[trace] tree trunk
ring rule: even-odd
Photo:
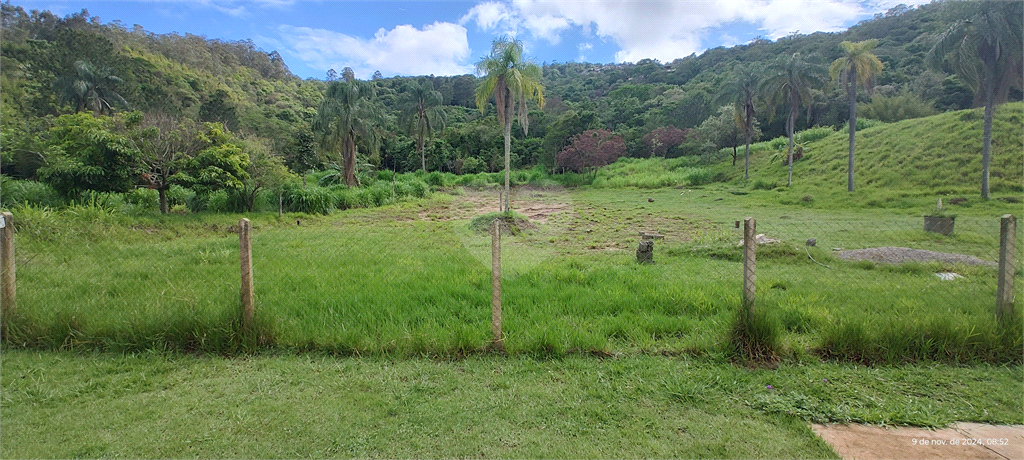
[[[157,189],[159,198],[159,205],[161,214],[169,214],[169,209],[168,202],[166,194],[166,187],[160,187]]]
[[[344,146],[345,153],[344,178],[346,185],[353,187],[358,185],[355,173],[356,149],[354,133],[349,133],[345,141]]]
[[[788,145],[788,186],[792,187],[793,160],[794,134],[794,127],[797,114],[795,110],[791,109],[789,118],[787,121],[787,133],[789,142]]]
[[[510,149],[511,131],[512,117],[515,113],[512,109],[511,93],[506,90],[505,118],[504,137],[505,171],[505,193],[503,211],[507,213],[510,211]]]
[[[745,164],[744,168],[745,172],[745,177],[744,175],[745,180],[749,179],[749,149],[751,141],[751,134],[746,132],[745,155]]]
[[[504,200],[503,211],[507,213],[510,211],[510,148],[511,126],[511,117],[506,117],[504,133],[505,172],[504,183]]]
[[[992,124],[994,109],[994,94],[995,64],[986,65],[985,90],[985,100],[983,134],[982,169],[981,194],[983,199],[988,200],[990,196],[989,178],[991,154]]]
[[[855,144],[856,116],[856,85],[857,81],[856,66],[851,66],[851,70],[848,83],[849,87],[848,91],[848,95],[850,99],[849,110],[849,145],[848,168],[848,192],[854,192],[854,166]]]
[[[733,153],[732,160],[733,158],[732,165],[733,166],[735,166],[737,161],[738,154],[737,150],[737,146],[734,145],[733,148],[734,152]]]
[[[417,139],[418,147],[421,152],[422,170],[426,173],[425,150],[424,134],[422,127],[422,118],[418,119],[417,127],[419,128],[417,134]]]

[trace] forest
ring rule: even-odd
[[[491,98],[481,106],[477,91],[488,75],[383,77],[378,73],[369,81],[356,81],[350,69],[329,70],[323,79],[298,79],[276,51],[262,50],[251,41],[227,41],[188,34],[154,34],[137,25],[130,28],[117,21],[105,23],[85,10],[61,18],[47,11],[26,11],[8,0],[3,3],[0,45],[0,161],[5,199],[47,205],[102,199],[109,194],[122,194],[124,202],[158,200],[160,211],[251,210],[281,201],[291,210],[316,210],[319,199],[369,204],[381,201],[372,191],[355,192],[402,173],[404,194],[420,195],[440,181],[429,173],[478,174],[505,170],[502,119]],[[937,1],[916,8],[900,5],[839,33],[795,34],[775,40],[759,38],[744,45],[717,48],[666,63],[650,60],[617,64],[539,62],[543,105],[530,102],[512,122],[509,158],[513,170],[536,170],[556,179],[566,173],[584,173],[624,157],[698,157],[728,151],[735,166],[747,142],[773,139],[813,127],[847,127],[854,106],[858,125],[901,120],[1022,99],[1019,48],[1004,52],[1017,61],[1001,74],[988,101],[977,73],[939,46],[970,14],[964,2]],[[800,65],[805,79],[797,101],[763,81],[743,89],[743,75],[771,73],[786,66]],[[828,71],[858,46],[879,64],[865,83],[843,85],[847,74]],[[308,177],[335,191],[333,198],[319,197],[305,185]],[[1021,10],[1021,2],[988,2],[1013,12]]]

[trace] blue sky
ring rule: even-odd
[[[368,79],[376,69],[387,77],[397,75],[453,75],[473,73],[473,64],[486,55],[493,37],[506,34],[524,41],[527,56],[539,63],[568,61],[602,63],[636,62],[647,57],[667,62],[712,48],[746,43],[757,36],[774,39],[793,33],[837,32],[901,3],[915,6],[930,0],[636,0],[627,2],[599,0],[560,1],[556,0],[406,1],[274,0],[172,0],[116,1],[12,0],[24,9],[47,9],[62,16],[86,9],[104,23],[120,20],[128,29],[137,23],[153,33],[188,33],[226,40],[252,39],[261,50],[279,52],[293,73],[303,78],[325,78],[328,69],[354,68],[357,78]]]

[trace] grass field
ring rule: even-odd
[[[1021,338],[1015,329],[997,326],[994,316],[995,269],[923,263],[897,267],[841,261],[828,248],[900,245],[997,259],[999,205],[972,206],[958,218],[958,231],[948,238],[919,231],[920,218],[881,210],[819,210],[771,203],[780,192],[740,194],[725,184],[697,189],[636,190],[632,189],[521,190],[518,207],[538,223],[504,239],[503,327],[508,353],[531,355],[665,353],[727,357],[732,353],[728,337],[741,299],[740,233],[731,224],[749,214],[758,218],[761,231],[784,240],[784,244],[763,247],[759,259],[759,309],[779,333],[779,354],[797,358],[811,354],[864,362],[899,363],[913,361],[1020,363]],[[254,268],[262,345],[356,355],[460,356],[485,350],[490,338],[489,237],[470,228],[469,219],[489,203],[489,192],[469,190],[380,208],[354,210],[328,216],[254,215]],[[162,349],[232,353],[245,349],[237,324],[238,251],[232,216],[214,215],[129,218],[85,207],[61,212],[31,210],[19,216],[19,308],[5,339],[11,345],[57,349],[141,350]],[[662,232],[654,266],[637,265],[633,252],[642,229]],[[940,281],[934,273],[951,269],[966,277],[953,283]],[[820,247],[804,249],[802,240],[816,236]]]
[[[436,188],[424,197],[381,200],[386,206],[313,214],[253,213],[253,247],[257,305],[255,334],[239,326],[238,215],[207,213],[162,216],[109,206],[15,207],[18,309],[4,319],[0,380],[0,457],[375,457],[485,457],[836,458],[808,427],[807,422],[940,426],[956,421],[1023,424],[1021,285],[1012,317],[1002,325],[995,322],[995,269],[933,262],[892,265],[839,260],[833,249],[903,246],[997,260],[999,215],[1021,215],[1020,104],[1000,110],[993,165],[993,201],[977,198],[978,160],[968,154],[981,130],[974,110],[858,130],[859,191],[845,193],[845,136],[820,127],[806,134],[805,157],[796,163],[794,187],[780,187],[786,167],[774,160],[776,140],[755,145],[751,180],[721,157],[625,160],[591,174],[551,178],[543,171],[516,172],[514,206],[530,223],[503,238],[503,312],[506,355],[490,354],[490,239],[472,226],[473,217],[497,210],[496,175],[454,176],[438,173],[403,178]],[[735,221],[756,217],[758,231],[782,242],[759,247],[756,316],[740,320],[741,253]],[[924,233],[921,220],[941,196],[958,218],[952,236]],[[638,265],[634,255],[641,231],[659,232],[654,265]],[[351,191],[309,191],[310,212],[326,212]],[[964,277],[942,282],[935,274],[950,270]],[[557,182],[594,184],[563,190]]]
[[[238,359],[157,353],[135,355],[79,354],[4,350],[0,412],[4,437],[0,452],[3,458],[182,458],[346,458],[497,457],[520,458],[839,458],[809,430],[808,421],[942,426],[955,420],[1021,424],[1021,366],[952,367],[937,365],[868,368],[845,364],[782,364],[777,370],[751,369],[706,360],[657,357],[535,359],[527,357],[494,358],[484,356],[452,361],[418,359],[342,358],[312,354],[257,355]]]

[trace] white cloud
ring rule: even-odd
[[[779,38],[793,32],[810,33],[821,31],[831,32],[845,29],[852,23],[875,12],[883,12],[898,3],[919,4],[930,0],[866,0],[859,2],[844,0],[646,0],[628,2],[604,0],[553,1],[549,0],[512,0],[509,4],[491,1],[475,5],[460,23],[475,22],[483,31],[504,27],[515,31],[521,29],[552,43],[558,43],[563,33],[575,29],[586,35],[594,34],[621,47],[614,57],[619,62],[634,62],[646,58],[654,58],[665,62],[703,51],[702,42],[710,30],[737,21],[751,24],[771,38]]]
[[[472,73],[474,68],[466,63],[470,53],[466,28],[456,23],[436,22],[418,29],[410,25],[400,25],[391,30],[379,29],[373,37],[368,39],[322,29],[284,25],[278,27],[281,43],[310,67],[320,68],[325,72],[332,67],[339,72],[345,67],[352,67],[358,78],[365,79],[370,77],[375,70],[379,70],[385,75],[452,75]]]
[[[475,21],[480,29],[489,30],[495,28],[500,22],[507,21],[513,16],[511,12],[505,4],[494,2],[487,2],[476,5],[460,19],[460,25],[464,25],[471,21]]]

